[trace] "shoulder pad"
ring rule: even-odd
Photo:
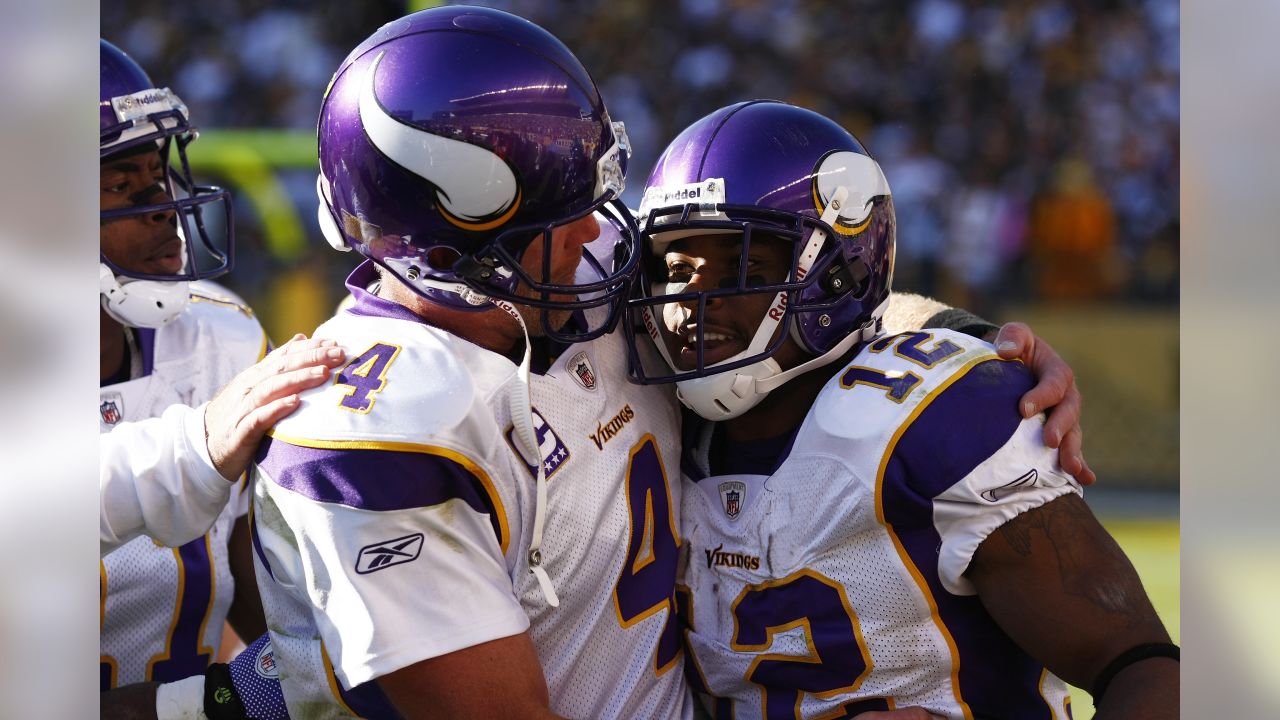
[[[193,304],[207,303],[217,305],[236,310],[249,317],[254,317],[253,311],[240,296],[219,284],[206,280],[190,282],[190,297]]]
[[[210,282],[192,283],[191,302],[174,321],[157,331],[156,362],[187,359],[194,354],[201,355],[215,354],[229,358],[237,370],[256,362],[266,354],[269,344],[269,339],[252,311],[233,294],[208,295],[194,291],[197,285],[216,288]]]
[[[439,436],[467,432],[459,426],[469,416],[478,397],[482,401],[514,374],[515,366],[502,357],[423,324],[397,319],[343,314],[331,319],[315,331],[315,338],[333,338],[347,352],[347,363],[333,373],[332,381],[302,394],[300,410],[278,423],[272,435],[292,443],[316,447],[343,446],[387,447],[389,443],[439,442]]]
[[[973,367],[986,361],[999,359],[991,344],[958,332],[936,329],[880,337],[864,346],[854,359],[841,367],[822,389],[810,413],[810,420],[818,424],[827,434],[845,438],[867,438],[893,432],[921,404]]]

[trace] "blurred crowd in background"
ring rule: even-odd
[[[1179,102],[1179,8],[1176,0],[681,0],[510,0],[479,3],[515,12],[548,28],[573,49],[595,76],[614,117],[626,121],[634,149],[627,200],[634,206],[653,159],[680,128],[723,104],[756,97],[786,100],[832,116],[854,132],[881,162],[893,188],[900,226],[896,284],[983,312],[997,312],[1004,303],[1112,300],[1175,304],[1178,284]],[[103,35],[132,53],[157,80],[178,90],[203,128],[313,128],[324,87],[346,53],[377,26],[431,2],[318,3],[304,0],[217,0],[180,4],[151,0],[130,0],[101,6]],[[297,268],[297,259],[271,257],[255,234],[256,219],[242,201],[238,221],[241,261],[229,285],[257,296],[268,279]],[[283,179],[311,234],[312,176],[301,168]],[[326,252],[315,236],[317,254],[301,265],[307,275],[339,275],[352,261]]]
[[[722,105],[750,98],[781,99],[820,111],[849,128],[883,165],[893,192],[899,225],[895,289],[922,292],[996,320],[1025,319],[1070,360],[1088,399],[1089,458],[1109,487],[1176,489],[1178,476],[1179,4],[1171,0],[478,0],[529,18],[555,33],[576,53],[598,82],[613,117],[626,123],[634,150],[625,200],[634,208],[656,156],[681,128]],[[314,129],[324,88],[347,53],[383,23],[435,3],[430,0],[339,2],[308,0],[209,0],[179,4],[158,0],[124,0],[101,5],[101,33],[133,55],[159,81],[182,96],[208,138],[192,148],[208,180],[228,183],[236,193],[237,268],[223,282],[249,300],[274,339],[314,330],[345,295],[341,280],[360,258],[331,251],[316,229]],[[284,131],[284,136],[249,132],[272,168],[232,172],[246,152],[229,130]]]

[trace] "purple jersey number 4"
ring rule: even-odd
[[[674,608],[674,595],[680,539],[677,531],[668,479],[653,435],[646,435],[632,449],[626,484],[631,521],[628,549],[622,572],[614,590],[614,600],[622,627],[628,628],[665,609],[668,613],[654,661],[655,672],[660,675],[672,667],[681,650]]]
[[[386,374],[391,364],[402,350],[399,346],[386,343],[376,343],[349,362],[335,377],[335,384],[351,388],[340,401],[340,407],[357,413],[366,414],[373,408],[375,401],[374,396],[385,388],[387,381]]]

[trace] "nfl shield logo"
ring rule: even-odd
[[[744,482],[732,481],[727,481],[719,484],[718,488],[726,514],[730,518],[736,518],[740,513],[746,489]]]
[[[120,401],[118,397],[114,396],[104,400],[100,405],[100,415],[103,422],[107,425],[113,426],[122,420],[122,413],[120,407]]]
[[[279,678],[278,666],[274,658],[273,646],[268,640],[259,650],[254,664],[257,675],[266,680],[274,680]]]
[[[580,385],[585,389],[593,391],[596,387],[596,378],[586,350],[578,353],[570,359],[567,365],[575,380]]]

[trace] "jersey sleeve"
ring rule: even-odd
[[[347,689],[423,660],[526,630],[529,622],[517,599],[504,555],[508,541],[504,509],[486,473],[464,456],[443,448],[397,444],[397,449],[372,449],[367,442],[344,448],[312,448],[271,439],[260,452],[256,473],[255,525],[260,544],[260,558],[275,582],[307,605],[338,677]]]
[[[1058,464],[1057,451],[1042,444],[1044,415],[1023,419],[1017,410],[1020,397],[1034,382],[1030,372],[1020,363],[992,358],[968,365],[926,401],[912,422],[904,429],[887,466],[882,501],[886,513],[903,525],[933,526],[931,535],[936,534],[938,579],[951,594],[973,595],[976,591],[964,575],[979,544],[996,529],[1013,518],[1068,493],[1081,493],[1081,487]]]
[[[140,534],[145,534],[168,546],[177,547],[202,535],[209,529],[227,502],[234,485],[218,474],[209,456],[204,433],[204,406],[193,408],[174,404],[160,416],[138,422],[123,423],[100,437],[100,550],[103,555]]]
[[[935,499],[935,522],[943,541],[939,556],[939,575],[945,587],[954,594],[971,595],[977,591],[964,576],[978,547],[989,535],[1011,519],[1066,494],[1082,494],[1081,488],[1074,479],[1062,471],[1057,462],[1057,451],[1042,445],[1043,419],[1033,418],[1023,421],[1005,446],[984,461],[960,482],[949,488]]]

